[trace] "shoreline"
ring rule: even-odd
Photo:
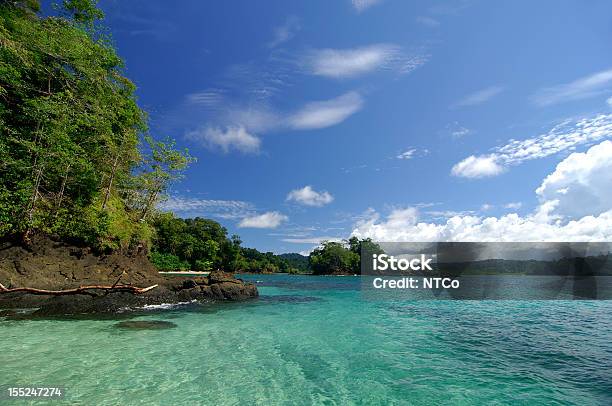
[[[184,274],[162,275],[154,268],[144,251],[99,254],[86,247],[79,247],[57,238],[42,234],[33,234],[28,245],[20,241],[0,241],[0,282],[3,286],[0,295],[0,308],[40,308],[36,313],[40,315],[58,315],[94,313],[115,313],[125,308],[133,308],[148,305],[171,304],[196,300],[204,302],[223,301],[240,301],[256,297],[258,293],[255,285],[236,278],[232,273],[217,271],[204,274],[191,273],[191,278]],[[20,291],[8,291],[11,289],[23,289]]]

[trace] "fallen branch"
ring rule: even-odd
[[[105,285],[91,285],[81,286],[77,288],[62,290],[49,290],[25,287],[17,288],[7,288],[0,283],[0,294],[6,293],[23,292],[39,295],[53,295],[57,296],[61,295],[80,294],[91,294],[90,290],[104,290],[108,292],[127,292],[135,294],[141,294],[149,291],[157,287],[157,284],[148,287],[142,288],[129,285],[116,285],[111,286]]]

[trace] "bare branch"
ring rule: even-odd
[[[112,286],[104,285],[87,285],[72,289],[60,290],[49,290],[25,287],[17,288],[7,288],[0,283],[0,294],[18,292],[22,292],[39,295],[51,295],[55,296],[77,294],[90,294],[89,290],[100,290],[122,292],[127,292],[135,294],[141,294],[149,291],[157,287],[157,284],[148,287],[142,288],[129,285],[116,285]]]

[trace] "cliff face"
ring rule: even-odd
[[[40,313],[51,314],[66,314],[112,312],[153,304],[174,303],[189,301],[242,300],[258,296],[255,285],[236,279],[232,274],[216,271],[207,277],[194,279],[170,277],[166,278],[158,274],[142,250],[126,255],[114,253],[106,255],[92,252],[89,248],[76,246],[41,235],[34,235],[27,245],[17,241],[7,240],[0,243],[0,283],[7,288],[25,287],[50,290],[62,290],[75,288],[85,285],[101,285],[112,286],[117,284],[137,286],[142,288],[154,285],[159,285],[148,292],[138,295],[127,292],[111,292],[100,290],[93,290],[85,294],[66,295],[62,296],[38,295],[23,293],[0,293],[0,308],[36,307]]]
[[[96,254],[86,247],[80,247],[56,240],[44,235],[33,235],[29,244],[24,244],[18,241],[11,240],[0,243],[0,282],[7,287],[20,287],[25,286],[43,289],[64,289],[93,284],[113,284],[121,277],[120,282],[126,284],[142,285],[160,283],[164,280],[156,271],[143,252],[134,252],[129,255],[117,254]]]

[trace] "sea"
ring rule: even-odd
[[[205,304],[193,303],[148,307],[111,316],[87,316],[39,319],[2,312],[0,318],[0,404],[157,405],[612,405],[612,300],[373,300],[362,295],[360,277],[277,275],[242,275],[259,286],[260,298],[245,302]],[[10,398],[8,388],[59,387],[60,398]]]

